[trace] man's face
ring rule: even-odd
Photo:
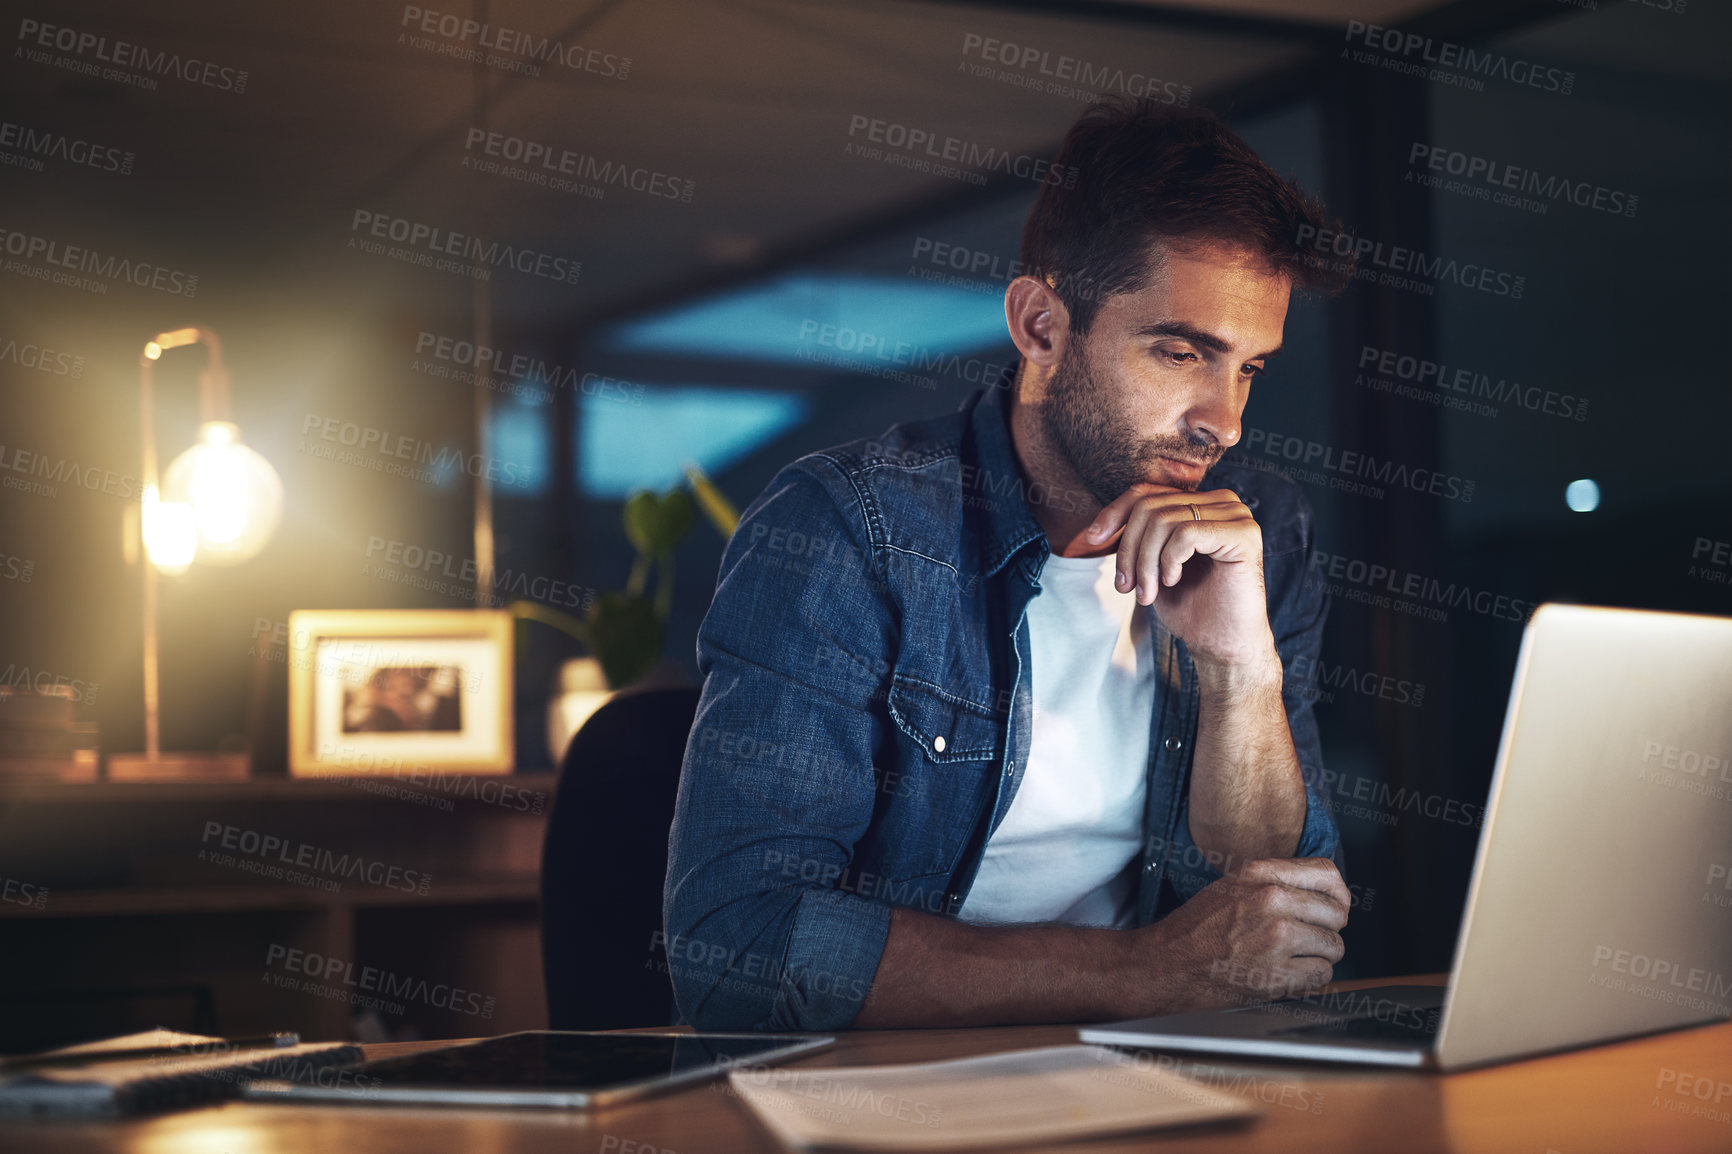
[[[1086,337],[1067,342],[1040,409],[1051,443],[1064,454],[1091,495],[1104,506],[1141,481],[1195,491],[1206,472],[1241,436],[1240,420],[1252,381],[1280,348],[1290,292],[1290,280],[1271,271],[1249,250],[1217,242],[1180,250],[1160,245],[1160,267],[1146,288],[1103,300]]]

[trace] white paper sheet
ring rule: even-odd
[[[730,1071],[731,1087],[786,1146],[913,1151],[1007,1146],[1251,1117],[1262,1112],[1257,1103],[1207,1087],[1154,1065],[1152,1058],[1095,1046],[1067,1045],[937,1063],[855,1067],[751,1067]]]

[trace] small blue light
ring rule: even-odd
[[[1584,478],[1573,481],[1566,487],[1565,502],[1572,511],[1583,513],[1595,511],[1600,504],[1600,488],[1594,480]]]

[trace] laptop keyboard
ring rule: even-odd
[[[1424,1012],[1415,1011],[1386,1017],[1376,1016],[1348,1017],[1333,1021],[1296,1027],[1275,1032],[1273,1036],[1306,1037],[1321,1037],[1427,1045],[1435,1040],[1442,1011],[1432,1009]]]

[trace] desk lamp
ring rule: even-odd
[[[109,758],[109,777],[131,779],[245,777],[248,768],[245,754],[161,753],[159,739],[158,621],[158,574],[183,574],[192,564],[233,565],[255,556],[267,542],[280,520],[283,494],[279,475],[263,457],[242,443],[237,427],[229,420],[229,380],[216,333],[198,325],[158,334],[144,345],[140,360],[142,495],[136,536],[129,525],[127,541],[129,559],[142,543],[143,599],[143,684],[145,715],[145,753],[119,754]],[[171,462],[159,487],[154,424],[154,364],[166,351],[193,344],[204,344],[208,356],[200,378],[200,426],[197,443]]]

